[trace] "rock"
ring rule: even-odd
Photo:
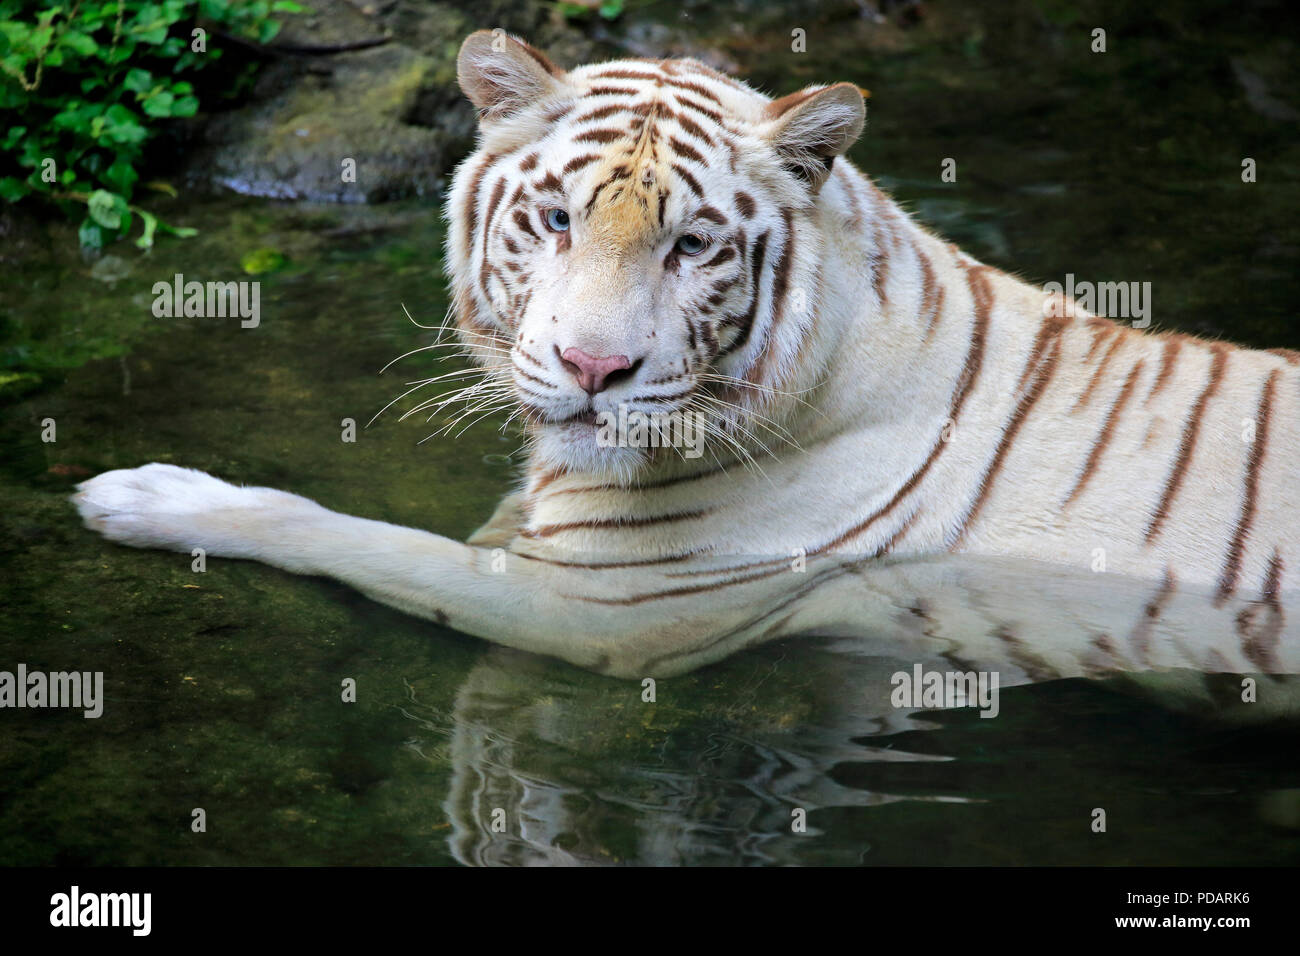
[[[391,38],[389,32],[374,18],[375,10],[371,7],[346,0],[310,0],[302,14],[282,14],[276,17],[282,25],[280,31],[269,45],[274,49],[313,53],[341,52],[376,45]]]
[[[471,107],[455,93],[455,56],[428,56],[395,42],[380,46],[302,62],[288,61],[272,65],[258,89],[275,91],[243,109],[214,117],[190,166],[191,176],[242,194],[271,198],[345,202],[376,202],[432,193],[452,163],[470,149],[475,124]],[[345,159],[355,161],[355,181],[348,181]]]

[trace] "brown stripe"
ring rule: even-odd
[[[1026,362],[1015,388],[1017,393],[1023,390],[1038,367],[1036,363],[1048,343],[1066,327],[1071,321],[1062,317],[1046,317],[1041,320],[1038,331],[1030,352],[1030,359]]]
[[[703,197],[704,193],[699,183],[693,175],[686,169],[678,163],[674,163],[670,166],[675,173],[685,181],[687,185],[697,197]]]
[[[1271,354],[1277,355],[1281,357],[1290,365],[1300,365],[1300,351],[1280,348],[1266,350]]]
[[[692,161],[704,164],[705,160],[704,156],[688,144],[683,142],[674,136],[669,136],[669,145],[680,155]]]
[[[536,167],[540,157],[540,153],[534,152],[528,155],[520,162],[519,169],[523,172],[529,172]]]
[[[739,213],[745,218],[752,218],[756,210],[756,206],[754,200],[749,194],[738,190],[735,194],[735,200]]]
[[[533,183],[534,188],[539,191],[550,191],[563,193],[564,189],[563,182],[554,171],[548,171],[543,177]]]
[[[1198,440],[1201,422],[1207,403],[1219,388],[1227,361],[1227,349],[1224,345],[1216,343],[1208,346],[1213,356],[1209,379],[1190,414],[1181,439],[1177,458],[1168,478],[1145,537],[1148,544],[1155,542],[1169,514],[1169,509],[1183,482]]]
[[[582,132],[573,138],[573,142],[594,142],[606,144],[628,136],[628,131],[622,129],[608,128],[601,128]]]
[[[625,112],[634,112],[633,108],[625,104],[609,104],[589,111],[575,118],[574,123],[581,123],[605,118],[609,116]]]
[[[651,81],[657,84],[663,81],[664,77],[660,74],[614,68],[610,68],[591,74],[592,78],[627,79],[641,81]]]
[[[1161,365],[1150,392],[1147,397],[1147,403],[1161,390],[1171,377],[1181,345],[1181,337],[1174,335],[1170,335],[1165,338],[1161,359]]]
[[[982,368],[992,301],[992,296],[983,272],[986,267],[976,267],[967,270],[967,277],[973,300],[973,318],[970,347],[956,384],[950,406],[949,421],[954,422],[958,420]],[[809,553],[818,554],[830,551],[864,531],[882,517],[889,513],[917,486],[940,456],[947,443],[944,436],[947,430],[946,422],[925,460],[900,488],[889,502],[872,514],[834,539]]]
[[[758,303],[761,292],[762,276],[769,233],[765,231],[756,241],[751,251],[750,272],[753,283],[753,290],[749,305],[745,313],[733,322],[728,323],[735,325],[740,331],[736,339],[723,351],[724,355],[742,348],[746,345],[751,332],[757,312]]]
[[[722,114],[694,101],[679,95],[676,98],[679,105],[689,108],[713,120],[715,123],[722,124],[723,118]]]
[[[736,254],[734,248],[730,246],[723,246],[715,255],[712,259],[702,265],[701,268],[710,268],[727,262],[734,258]]]
[[[567,474],[567,470],[561,469],[541,472],[534,477],[532,484],[529,490],[529,495],[536,495],[543,489],[559,478],[563,477]]]
[[[731,630],[717,635],[703,644],[693,643],[686,648],[661,655],[646,662],[646,670],[653,673],[661,664],[690,655],[701,655],[723,645],[738,635],[749,635],[762,622],[775,616],[816,590],[828,581],[852,572],[861,562],[838,564],[828,569],[809,576],[810,580],[791,595],[771,607],[743,622]],[[770,627],[766,633],[774,635],[794,616],[790,614]]]
[[[640,92],[633,88],[605,86],[597,86],[591,88],[586,95],[590,97],[607,96],[637,96]]]
[[[590,603],[618,606],[630,606],[653,600],[694,595],[711,592],[735,585],[764,579],[779,574],[788,573],[789,562],[783,562],[782,566],[771,570],[758,572],[750,575],[697,585],[688,585],[677,588],[648,592],[617,598],[599,598],[582,595],[568,595]]]
[[[1124,336],[1121,334],[1117,334],[1098,365],[1096,367],[1087,385],[1070,411],[1070,414],[1075,414],[1088,403],[1097,386],[1101,380],[1114,356],[1123,342]]]
[[[1220,604],[1235,592],[1243,561],[1245,545],[1257,511],[1257,499],[1260,471],[1265,458],[1276,382],[1280,371],[1275,369],[1269,375],[1264,385],[1256,417],[1257,426],[1255,435],[1247,456],[1247,466],[1244,484],[1241,514],[1229,547],[1223,572],[1219,583],[1216,604]]]
[[[1011,624],[1004,624],[993,630],[993,635],[1004,643],[1008,659],[1021,668],[1032,681],[1044,681],[1057,679],[1062,675],[1045,659],[1028,649],[1020,639],[1013,633]]]
[[[1112,437],[1115,425],[1123,408],[1130,398],[1144,365],[1143,361],[1139,360],[1132,369],[1115,401],[1108,412],[1106,419],[1081,472],[1074,486],[1062,504],[1062,508],[1068,507],[1083,490],[1093,476],[1102,456]]]
[[[937,300],[941,301],[942,290],[938,285],[933,267],[928,257],[919,247],[914,250],[920,264],[922,272],[922,299],[919,311],[919,316],[928,318],[924,341],[929,342],[933,334],[938,317]]]
[[[549,389],[553,389],[556,387],[545,380],[531,374],[516,365],[513,369],[514,373],[529,381],[539,384]]]
[[[713,93],[701,84],[673,79],[668,79],[663,81],[663,85],[679,89],[686,90],[701,96],[710,101],[721,105],[720,99]]]
[[[475,234],[477,227],[477,216],[478,194],[483,179],[488,169],[497,160],[497,154],[488,154],[472,176],[467,191],[465,224],[466,222],[465,243],[467,256],[472,256]]]
[[[502,176],[494,185],[483,220],[483,251],[486,256],[488,236],[495,211],[503,196],[507,181]]]
[[[787,208],[781,211],[786,232],[785,240],[775,265],[770,304],[770,318],[764,330],[762,347],[758,351],[754,364],[745,372],[744,379],[758,385],[763,381],[766,364],[771,355],[774,332],[784,316],[784,307],[793,265],[796,238],[793,211]]]
[[[1242,639],[1242,654],[1253,664],[1266,672],[1273,672],[1281,669],[1276,656],[1280,645],[1280,636],[1285,626],[1285,614],[1280,600],[1282,561],[1279,551],[1275,548],[1270,562],[1263,588],[1264,603],[1250,603],[1240,611],[1236,618],[1237,629]],[[1265,622],[1257,626],[1256,621],[1260,613],[1268,614]]]
[[[589,153],[574,157],[567,161],[562,170],[562,175],[568,175],[583,168],[593,162],[597,161],[601,158],[599,154]]]
[[[845,191],[848,196],[850,204],[850,214],[847,224],[850,230],[856,230],[861,228],[863,223],[863,213],[862,202],[855,183],[845,172]],[[834,170],[839,171],[848,168],[843,166],[837,166]]]
[[[553,494],[582,494],[604,492],[617,492],[657,490],[679,484],[696,480],[725,474],[727,470],[725,466],[717,466],[700,471],[639,484],[630,489],[625,486],[617,485],[582,486],[583,487],[559,489]]]
[[[658,557],[616,562],[589,562],[569,561],[527,554],[517,554],[513,556],[553,566],[591,570],[645,567],[676,563],[698,557],[705,552],[697,549]]]
[[[710,146],[715,145],[713,140],[700,125],[683,115],[677,114],[675,118],[679,126],[687,133],[701,140]]]
[[[1045,360],[1040,363],[1032,385],[1024,394],[1007,424],[995,453],[978,486],[978,493],[959,525],[950,547],[954,547],[961,542],[970,526],[975,522],[990,496],[992,488],[1019,431],[1043,393],[1059,362],[1061,351],[1061,341],[1056,338]],[[1030,360],[1037,362],[1037,355]]]
[[[563,71],[544,54],[527,43],[522,41],[516,40],[515,42],[519,44],[528,55],[553,77],[558,77],[562,75]]]
[[[814,89],[797,91],[781,97],[765,105],[764,110],[767,120],[775,119],[780,117],[790,110],[825,91],[826,87],[819,87]]]
[[[1273,555],[1270,562],[1262,592],[1265,598],[1271,603],[1276,603],[1280,605],[1281,583],[1281,576],[1284,569],[1284,565],[1279,550],[1275,547]]]
[[[1129,644],[1133,647],[1137,660],[1144,664],[1150,665],[1149,653],[1152,632],[1176,590],[1177,579],[1167,566],[1160,588],[1144,608],[1143,615],[1135,625],[1128,639]]]
[[[877,228],[873,236],[873,242],[875,255],[870,258],[870,283],[873,289],[877,294],[882,304],[887,304],[888,300],[885,288],[889,269],[889,253],[880,239],[881,229]]]
[[[512,216],[513,220],[520,229],[525,232],[535,240],[540,239],[532,227],[530,219],[523,209],[514,209]]]
[[[734,575],[759,569],[790,566],[795,555],[791,554],[770,558],[751,561],[738,565],[730,565],[713,568],[699,568],[665,572],[666,577],[674,578],[727,575]]]
[[[612,518],[570,522],[545,526],[520,532],[523,536],[531,538],[542,538],[565,532],[579,530],[623,530],[646,527],[658,524],[696,519],[705,516],[710,512],[707,508],[691,511],[634,518]]]
[[[725,215],[715,207],[711,206],[705,206],[696,211],[695,215],[701,218],[709,220],[719,225],[726,225],[728,221]]]
[[[543,117],[549,123],[556,123],[574,109],[574,104],[568,103],[550,108]]]
[[[1088,323],[1092,328],[1093,334],[1093,340],[1083,362],[1087,363],[1092,361],[1099,347],[1113,334],[1118,331],[1118,326],[1105,320],[1099,323],[1093,320]]]

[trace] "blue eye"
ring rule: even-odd
[[[699,255],[707,246],[705,239],[697,235],[691,234],[681,236],[677,241],[676,246],[677,251],[685,255],[692,256]]]
[[[569,229],[570,221],[569,214],[564,210],[557,208],[550,208],[544,214],[543,219],[548,229],[555,232],[564,232]]]

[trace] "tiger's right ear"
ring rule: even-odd
[[[559,90],[565,73],[542,53],[526,43],[499,30],[478,30],[465,39],[458,56],[458,81],[461,89],[478,110],[481,121],[506,117]]]

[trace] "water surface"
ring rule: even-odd
[[[433,340],[402,313],[434,326],[445,311],[436,203],[360,208],[292,206],[217,196],[165,211],[202,233],[142,256],[125,244],[95,264],[77,255],[70,231],[53,230],[49,249],[6,254],[0,311],[5,365],[36,377],[0,410],[0,668],[103,670],[108,698],[103,716],[4,711],[0,718],[0,862],[18,864],[208,864],[529,862],[1281,864],[1300,860],[1300,764],[1294,725],[1237,727],[1096,681],[1073,678],[1004,690],[998,720],[969,709],[907,717],[881,705],[889,674],[911,661],[826,638],[780,642],[659,685],[654,705],[642,703],[641,688],[486,644],[381,607],[336,584],[218,559],[195,575],[186,556],[119,549],[82,530],[65,498],[77,480],[106,469],[164,460],[304,494],[338,510],[464,537],[486,518],[516,476],[518,436],[484,421],[455,439],[421,442],[439,423],[386,414],[349,444],[339,440],[343,418],[362,425],[407,383],[457,366],[420,353],[377,375],[390,358]],[[935,2],[917,26],[875,25],[852,4],[768,14],[760,4],[686,4],[687,25],[764,88],[781,93],[817,80],[852,80],[872,90],[868,130],[852,157],[921,217],[978,257],[1034,280],[1152,281],[1156,324],[1267,347],[1300,345],[1295,319],[1300,159],[1295,133],[1295,13],[1282,4],[1155,6],[1143,21],[1108,5],[1059,2],[982,12]],[[262,278],[262,325],[247,330],[231,319],[154,319],[150,286],[179,272],[197,279],[240,279],[240,257],[261,247],[280,251],[289,265]],[[652,4],[608,35],[645,44],[679,26],[677,5]],[[1109,28],[1110,53],[1088,53],[1088,29],[1099,19]],[[809,30],[809,53],[789,52],[791,26]],[[1241,183],[1242,157],[1257,158],[1259,183]],[[1107,808],[1108,834],[1090,832],[1091,809]],[[940,162],[957,159],[958,183],[939,182]],[[495,807],[508,809],[508,833],[490,832]],[[357,680],[358,703],[339,702],[344,678]],[[190,832],[192,808],[207,810],[207,833]],[[808,832],[790,831],[794,808],[808,810]],[[57,443],[40,442],[44,418],[57,421]]]

